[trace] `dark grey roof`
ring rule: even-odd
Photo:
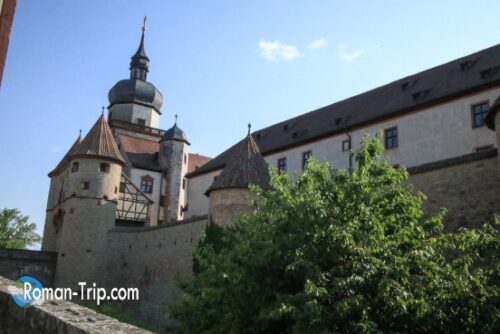
[[[184,142],[190,145],[185,134],[183,130],[178,127],[177,122],[172,126],[172,127],[165,132],[161,140],[161,141],[168,140],[172,140]]]
[[[219,189],[238,188],[247,188],[251,185],[256,185],[266,190],[269,186],[270,177],[268,167],[259,150],[258,146],[250,134],[237,144],[234,153],[220,174],[216,178],[210,187],[206,192],[207,197],[211,191]]]
[[[163,97],[160,91],[151,83],[138,79],[126,79],[118,82],[112,87],[108,94],[108,98],[111,106],[115,104],[128,103],[137,103],[152,107],[159,112],[163,103]]]
[[[276,124],[253,133],[263,155],[280,151],[309,142],[341,133],[347,130],[423,108],[487,88],[500,85],[500,44],[416,74],[408,76],[383,86]],[[194,176],[222,168],[236,149],[236,144],[187,176]]]

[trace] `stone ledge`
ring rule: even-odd
[[[19,260],[42,261],[57,261],[57,252],[43,251],[39,251],[19,249],[14,249],[0,248],[0,258],[7,258]]]
[[[45,302],[41,305],[32,306],[27,308],[20,308],[13,302],[8,287],[14,284],[14,282],[5,278],[0,276],[0,334],[27,333],[25,334],[46,333],[73,334],[90,334],[119,333],[146,334],[152,332],[138,328],[134,326],[122,323],[117,320],[98,313],[95,311],[76,304],[69,301],[49,301]]]
[[[174,221],[155,226],[142,227],[115,227],[108,231],[110,232],[121,232],[130,233],[147,232],[162,229],[176,227],[198,222],[203,221],[208,219],[207,215],[199,216],[193,217],[180,221]]]
[[[497,156],[497,148],[492,148],[483,151],[475,152],[457,157],[442,160],[417,166],[406,168],[410,175],[415,174],[422,173],[442,168],[444,168],[462,164],[495,157]]]

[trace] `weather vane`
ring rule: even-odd
[[[144,16],[142,30],[143,34],[146,30],[147,16]]]
[[[250,135],[251,129],[251,123],[248,123],[248,135]]]
[[[178,116],[179,115],[175,114],[175,125],[177,122]]]

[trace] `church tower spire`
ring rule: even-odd
[[[130,78],[135,79],[146,80],[148,69],[149,71],[149,59],[146,54],[144,44],[144,39],[146,28],[146,24],[147,18],[145,15],[143,22],[141,39],[140,44],[135,54],[132,56],[130,66]]]

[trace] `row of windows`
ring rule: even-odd
[[[475,128],[481,127],[485,125],[484,121],[487,114],[489,110],[489,102],[482,102],[482,103],[471,105],[472,121],[472,127]],[[398,132],[398,127],[392,127],[384,130],[384,145],[386,149],[391,149],[399,147]],[[278,159],[277,166],[278,170],[282,172],[287,172],[287,158],[286,157]],[[311,151],[307,151],[302,153],[302,169],[304,169],[307,163],[307,160],[311,157],[312,153]],[[342,141],[342,151],[345,152],[351,150],[351,138]]]
[[[398,131],[397,127],[392,127],[384,130],[384,141],[386,149],[390,149],[398,147]],[[284,157],[277,160],[277,167],[279,171],[287,173],[287,159],[288,158]],[[311,150],[302,153],[302,169],[306,168],[307,162],[312,155],[312,151]],[[343,152],[351,150],[351,139],[346,140],[342,141],[342,150]]]

